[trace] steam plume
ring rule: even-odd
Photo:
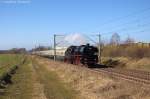
[[[78,33],[74,33],[76,34],[71,34],[66,36],[64,39],[64,40],[73,45],[80,45],[88,43],[87,42],[86,38],[82,35]]]

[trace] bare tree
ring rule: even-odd
[[[126,44],[131,44],[135,42],[134,39],[128,36],[124,42]]]
[[[114,33],[111,38],[110,40],[110,44],[113,45],[118,45],[120,42],[120,37],[118,33]]]

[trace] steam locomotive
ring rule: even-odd
[[[80,65],[84,65],[85,66],[90,67],[98,62],[98,48],[95,47],[88,44],[87,45],[75,46],[71,46],[68,48],[67,49],[65,52],[65,56],[64,61],[68,63]]]

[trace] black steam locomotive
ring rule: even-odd
[[[98,48],[94,47],[95,46],[90,46],[88,43],[87,45],[75,46],[71,46],[67,49],[65,53],[65,57],[64,61],[68,63],[80,65],[80,64],[86,66],[90,67],[91,66],[97,63],[98,61]]]

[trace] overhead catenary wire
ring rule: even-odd
[[[85,37],[94,43],[97,44],[97,42],[85,34],[84,35]]]
[[[132,34],[137,33],[142,33],[147,31],[145,30],[150,30],[150,28],[146,28],[148,29],[137,30],[139,31],[133,31]],[[128,32],[126,33],[130,33],[132,32]]]
[[[134,20],[128,22],[122,23],[118,25],[114,25],[116,26],[113,28],[116,28],[117,26],[117,29],[114,29],[110,31],[106,32],[102,32],[101,34],[103,35],[101,36],[111,34],[117,32],[128,31],[133,30],[137,28],[142,28],[148,26],[149,23],[147,24],[148,23],[144,24],[139,23],[142,21],[143,22],[146,20],[144,19],[149,19],[150,18],[149,15],[147,16],[142,17],[140,16],[141,17],[137,19],[137,18]],[[119,20],[121,20],[125,18],[129,17],[133,16],[132,17],[136,15],[140,14],[147,11],[150,11],[150,8],[148,8],[138,11],[135,12],[131,14],[121,17],[118,19],[117,18],[115,22],[115,20],[111,20],[114,22],[108,21],[107,25],[108,24],[111,24],[117,22]],[[118,27],[120,27],[121,26],[124,28],[120,28],[118,30]],[[104,25],[103,23],[102,28]],[[109,30],[111,29],[106,28]],[[106,23],[105,24],[106,26]],[[128,25],[130,26],[127,26]],[[124,27],[125,26],[127,27]]]
[[[136,29],[144,28],[148,26],[149,28],[150,22],[143,24],[138,24],[134,26],[131,27],[131,26],[123,28],[119,28],[121,29],[110,31],[102,34],[105,35],[115,33],[117,32],[118,33],[122,31],[130,31]]]
[[[119,21],[128,17],[135,16],[135,15],[143,13],[147,11],[150,11],[150,8],[145,8],[145,9],[138,11],[132,13],[125,16],[121,16],[121,17],[110,20],[102,24],[101,23],[101,27],[103,27],[107,25],[107,24],[111,24],[115,22]]]
[[[125,23],[122,23],[123,24],[115,25],[116,26],[110,27],[113,28],[111,31],[116,30],[116,29],[114,29],[114,28],[118,28],[118,27],[123,26],[123,27],[129,25],[139,24],[141,20],[143,22],[143,20],[148,19],[150,18],[150,16],[142,17],[142,19],[136,19]],[[109,29],[110,30],[110,29]]]
[[[131,21],[117,25],[117,29],[112,29],[112,30],[107,32],[103,32],[102,35],[106,35],[111,34],[115,32],[125,31],[129,31],[137,28],[142,28],[148,26],[150,22],[149,23],[149,19],[150,17],[148,16],[144,17],[142,17],[142,18]],[[119,28],[118,30],[119,25],[120,26],[123,25],[124,25],[123,28]],[[143,22],[147,22],[148,20],[148,23],[144,23],[143,25]],[[142,25],[141,23],[142,21]],[[129,25],[129,23],[130,23],[130,24]],[[131,24],[132,23],[134,24]],[[128,25],[130,26],[127,26]],[[126,26],[126,27],[125,28],[125,26]]]

